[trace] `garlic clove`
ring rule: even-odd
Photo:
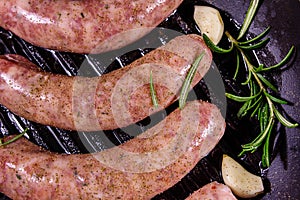
[[[214,8],[207,6],[195,6],[194,9],[194,19],[196,23],[200,29],[202,33],[204,33],[211,39],[214,44],[218,44],[221,39],[223,35],[224,29],[224,24],[221,16],[218,10]]]
[[[256,196],[264,191],[264,187],[263,184],[261,177],[255,175],[247,171],[246,169],[233,159],[227,155],[223,155],[222,166],[222,174],[224,182],[227,186],[229,186],[234,194],[242,198],[251,198]]]

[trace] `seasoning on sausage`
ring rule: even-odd
[[[237,200],[237,199],[233,194],[229,187],[223,184],[222,184],[215,181],[208,184],[207,184],[187,197],[186,200],[199,200],[203,199],[204,200],[208,199],[215,200]]]
[[[199,65],[198,70],[192,84],[192,86],[199,82],[208,70],[211,64],[212,58],[212,54],[200,36],[196,35],[184,35],[175,38],[165,45],[150,52],[144,56],[125,67],[111,72],[98,77],[89,77],[69,76],[45,72],[40,70],[30,62],[22,57],[17,55],[5,55],[0,57],[0,103],[16,114],[27,119],[41,124],[54,126],[60,128],[70,130],[90,131],[99,130],[109,130],[121,127],[124,127],[139,121],[156,112],[152,104],[149,86],[149,82],[150,72],[152,71],[155,84],[156,93],[160,106],[158,110],[166,107],[176,100],[184,79],[189,69],[197,56],[203,51],[205,54]]]
[[[91,199],[149,199],[169,188],[179,181],[205,156],[213,149],[223,135],[225,128],[225,121],[216,105],[196,100],[187,103],[183,110],[178,108],[157,125],[149,129],[135,138],[121,145],[99,152],[91,154],[74,154],[70,155],[53,153],[42,149],[23,138],[0,149],[0,191],[15,200],[22,199]]]
[[[98,53],[120,48],[140,38],[149,32],[167,17],[182,3],[182,0],[134,0],[136,1],[124,0],[78,0],[57,0],[53,1],[45,0],[2,0],[0,6],[0,26],[11,31],[28,42],[41,47],[63,51],[78,53]]]

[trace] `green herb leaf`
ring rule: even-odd
[[[259,118],[261,131],[262,133],[266,128],[268,123],[269,117],[269,108],[267,103],[265,103],[260,112]]]
[[[265,68],[264,68],[259,71],[267,71],[272,69],[279,68],[286,64],[290,59],[295,49],[295,48],[296,47],[292,46],[287,54],[278,64]]]
[[[17,173],[16,176],[18,180],[21,180],[22,179],[21,175]]]
[[[251,101],[246,101],[243,105],[239,110],[237,114],[237,117],[240,118],[246,115],[247,114],[247,110],[249,106],[251,103]]]
[[[250,116],[250,118],[253,118],[258,112],[258,117],[260,114],[262,103],[263,102],[259,102],[258,104],[253,111]]]
[[[292,123],[285,118],[274,106],[273,110],[274,108],[274,112],[278,120],[285,126],[289,128],[294,128],[298,126],[298,123]]]
[[[255,108],[255,106],[259,104],[262,100],[262,95],[260,95],[259,98],[255,99],[257,100],[253,102],[255,103],[252,104],[252,101],[248,101],[248,104],[246,108],[241,107],[241,108],[238,113],[238,117],[244,117],[247,113],[248,111],[254,108]]]
[[[159,106],[157,98],[156,93],[153,82],[153,75],[151,70],[150,75],[150,90],[152,101],[153,104],[155,108],[159,108],[157,107]]]
[[[277,88],[273,85],[265,78],[264,78],[261,74],[257,73],[256,74],[265,85],[271,89],[276,92],[278,92]]]
[[[270,117],[266,128],[266,129],[262,131],[264,132],[262,132],[250,143],[243,145],[241,146],[247,151],[251,151],[252,153],[262,144],[268,133],[272,127],[274,122],[272,121],[275,121],[271,118]]]
[[[239,47],[246,50],[254,50],[262,47],[266,45],[270,40],[270,38],[266,38],[268,39],[263,40],[256,44],[250,45],[242,45],[244,46],[240,45]]]
[[[274,125],[274,120],[273,123],[271,126],[271,127],[268,132],[267,136],[266,141],[263,148],[262,163],[262,167],[266,168],[266,167],[270,166],[270,162],[269,149],[269,144],[270,138]]]
[[[239,52],[236,53],[237,57],[236,60],[237,64],[236,65],[236,69],[233,79],[236,80],[239,70],[240,66],[240,59]]]
[[[247,31],[252,22],[253,19],[257,11],[259,4],[260,1],[258,0],[251,0],[250,5],[247,11],[246,16],[245,18],[242,26],[238,36],[237,38],[238,40],[244,36],[244,35]]]
[[[261,72],[263,70],[264,66],[264,64],[258,64],[260,65],[256,68],[255,69],[254,71],[257,73],[257,72]]]
[[[185,79],[180,93],[179,102],[179,107],[181,110],[184,106],[186,102],[187,97],[189,92],[191,83],[194,77],[199,66],[199,64],[203,57],[205,53],[203,51],[196,59],[194,63],[192,65]]]
[[[238,102],[245,102],[252,99],[256,98],[260,93],[258,93],[255,95],[247,97],[243,97],[235,95],[228,93],[225,94],[227,98],[231,99]]]
[[[14,142],[20,138],[25,134],[27,134],[25,133],[29,130],[28,129],[27,127],[23,132],[17,135],[11,139],[3,143],[1,138],[0,143],[0,147],[8,145]]]
[[[244,41],[245,42],[238,42],[239,45],[247,45],[253,43],[254,43],[259,40],[266,36],[269,32],[270,31],[270,27],[267,28],[260,34],[252,39]]]
[[[248,74],[248,76],[245,82],[242,83],[242,85],[246,85],[249,84],[250,81],[252,77],[252,73],[249,69]]]
[[[230,45],[232,46],[228,49],[225,49],[221,48],[214,44],[206,34],[203,34],[203,37],[204,41],[209,48],[213,51],[217,53],[221,53],[222,54],[231,52],[233,48],[233,44]]]
[[[288,104],[288,102],[286,101],[275,97],[265,91],[264,94],[274,102],[281,104]]]

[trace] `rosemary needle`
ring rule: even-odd
[[[155,108],[158,108],[159,105],[158,102],[155,89],[154,86],[153,79],[153,75],[151,70],[150,75],[150,90],[152,101],[153,104]]]
[[[202,59],[204,55],[204,52],[202,52],[196,59],[192,65],[184,81],[183,85],[181,89],[179,100],[179,108],[182,109],[185,105],[188,94],[190,90],[190,86],[193,79],[195,75],[198,68],[199,64]]]
[[[17,135],[11,139],[3,143],[2,139],[0,139],[0,147],[2,147],[10,144],[14,142],[23,136],[28,130],[28,128],[27,128],[23,131],[21,131],[23,132]]]

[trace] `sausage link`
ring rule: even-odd
[[[30,62],[22,57],[17,55],[5,55],[0,57],[0,103],[16,114],[27,119],[41,124],[54,126],[60,128],[70,130],[90,131],[99,130],[110,130],[120,127],[124,127],[141,120],[157,111],[166,107],[176,100],[184,79],[189,69],[197,56],[204,52],[205,54],[199,65],[199,67],[192,84],[193,87],[203,77],[210,67],[212,59],[212,54],[200,36],[196,35],[184,35],[175,38],[165,45],[148,53],[144,56],[125,67],[103,75],[99,77],[91,77],[69,76],[45,72],[40,70]],[[150,72],[153,72],[153,79],[159,105],[159,109],[154,109],[151,97],[149,86]]]
[[[182,2],[182,0],[137,0],[133,1],[127,0],[66,0],[2,0],[0,6],[0,26],[13,32],[20,37],[29,42],[35,45],[46,48],[77,53],[98,53],[108,51],[122,47],[138,39],[149,32],[174,11]]]
[[[186,200],[199,200],[203,199],[222,200],[237,200],[237,199],[234,195],[229,187],[223,184],[222,184],[215,181],[204,186],[187,197]]]
[[[135,138],[121,145],[100,152],[89,154],[75,154],[69,155],[53,153],[42,149],[23,138],[0,149],[0,191],[15,200],[22,199],[40,200],[49,199],[149,199],[169,188],[179,181],[205,156],[213,149],[223,135],[225,128],[225,121],[217,107],[209,103],[196,100],[186,104],[185,109],[176,109],[161,122]]]

